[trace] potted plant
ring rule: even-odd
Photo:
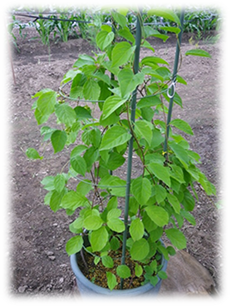
[[[181,133],[193,134],[191,127],[187,122],[180,119],[171,119],[173,101],[182,107],[182,100],[175,90],[175,82],[186,83],[177,73],[183,15],[180,20],[174,12],[150,10],[146,16],[158,14],[173,21],[177,26],[171,27],[163,27],[163,31],[172,31],[178,36],[177,51],[173,74],[169,70],[167,61],[159,57],[147,56],[139,60],[140,48],[149,48],[154,55],[154,49],[145,38],[153,36],[166,40],[167,36],[144,24],[139,12],[133,13],[132,17],[136,23],[136,37],[128,26],[126,12],[111,11],[111,23],[102,25],[96,37],[96,43],[99,50],[94,56],[80,55],[72,68],[64,75],[59,90],[43,89],[33,96],[36,100],[33,105],[34,114],[45,142],[51,142],[55,154],[62,152],[69,155],[69,160],[56,176],[46,176],[41,183],[47,191],[44,201],[55,212],[61,208],[74,219],[69,228],[73,235],[66,245],[66,251],[71,257],[71,262],[80,290],[107,295],[135,295],[159,291],[161,280],[167,277],[166,269],[169,256],[175,254],[175,248],[182,249],[186,247],[186,239],[181,229],[185,219],[195,226],[195,220],[191,213],[194,208],[197,196],[194,186],[195,181],[199,183],[208,195],[215,194],[215,188],[197,166],[199,155],[191,150],[188,143]],[[138,158],[140,170],[137,176],[131,176],[133,154]],[[30,159],[44,159],[34,148],[29,148],[26,153]],[[57,118],[58,129],[45,125],[52,113]],[[210,56],[207,52],[198,49],[188,51],[186,55]],[[162,241],[163,236],[167,237],[172,245],[166,247]],[[127,175],[122,174],[127,161]]]

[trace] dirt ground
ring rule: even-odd
[[[9,69],[9,87],[11,91],[10,116],[9,123],[11,130],[10,159],[14,161],[10,167],[11,188],[10,197],[11,205],[10,214],[11,218],[10,235],[11,246],[10,271],[10,292],[14,294],[25,294],[32,295],[44,293],[49,294],[65,294],[69,295],[77,292],[76,281],[70,267],[69,258],[65,251],[65,244],[71,236],[67,226],[76,218],[66,216],[64,211],[53,212],[43,203],[45,192],[39,182],[48,174],[53,175],[59,171],[65,163],[69,153],[65,154],[59,153],[52,157],[52,148],[48,146],[45,153],[46,158],[42,161],[29,162],[24,153],[28,147],[40,148],[40,132],[35,119],[31,110],[32,101],[31,96],[43,88],[57,89],[66,71],[71,68],[80,53],[91,54],[92,47],[88,42],[81,39],[73,39],[65,43],[60,42],[56,44],[51,41],[51,52],[49,56],[47,47],[38,40],[27,40],[35,35],[29,28],[27,39],[21,39],[16,31],[19,54],[12,45],[11,50],[16,81],[14,85],[12,74]],[[218,94],[218,82],[217,78],[220,61],[219,43],[212,44],[210,40],[199,41],[200,46],[212,55],[212,59],[193,57],[183,57],[182,67],[179,73],[187,82],[187,86],[178,84],[177,90],[183,101],[183,109],[175,105],[173,111],[173,118],[182,118],[188,121],[193,128],[194,136],[187,138],[191,146],[201,157],[201,169],[215,186],[219,196],[220,192],[220,165],[218,161],[220,130],[218,114],[220,102]],[[202,189],[197,186],[199,200],[193,213],[196,218],[197,224],[194,228],[187,223],[183,226],[183,231],[188,240],[187,251],[195,257],[202,265],[208,269],[216,284],[216,291],[220,291],[221,273],[221,234],[219,223],[221,211],[214,204],[217,198],[207,198]],[[170,67],[173,67],[176,43],[175,38],[171,37],[165,44],[157,39],[152,39],[151,43],[156,50],[156,54],[161,56],[170,63]],[[194,48],[188,41],[190,37],[184,33],[181,50],[183,55],[188,50]],[[138,172],[138,162],[134,159],[133,166],[133,173]],[[141,56],[147,55],[150,50],[146,50]]]

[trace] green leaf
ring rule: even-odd
[[[66,251],[69,256],[73,254],[78,253],[82,248],[83,244],[83,240],[82,236],[75,236],[68,240],[68,242],[66,244]]]
[[[74,63],[73,68],[76,68],[74,67],[78,68],[82,67],[86,65],[91,65],[95,64],[95,59],[92,57],[86,54],[81,54],[76,62]]]
[[[186,248],[186,239],[183,233],[178,230],[178,229],[173,228],[171,229],[166,229],[165,231],[166,235],[173,245],[180,250]]]
[[[173,164],[171,165],[170,166],[171,170],[170,172],[170,176],[176,180],[180,183],[185,183],[184,178],[184,174],[182,168],[179,166]]]
[[[172,10],[166,9],[151,9],[149,10],[147,15],[149,16],[153,16],[153,15],[165,18],[166,19],[168,19],[178,24],[179,25],[180,25],[180,21],[177,15]]]
[[[139,204],[134,197],[130,197],[129,202],[129,216],[131,217],[137,214],[138,213],[139,205]]]
[[[125,191],[126,181],[121,179],[120,178],[115,176],[105,175],[101,180],[99,183],[99,188],[104,189],[105,189],[109,188],[112,195],[118,196],[120,197],[124,197],[125,195]],[[120,186],[122,187],[117,187]],[[114,185],[114,189],[113,187]]]
[[[76,114],[78,120],[84,120],[92,118],[90,111],[84,107],[80,106],[78,106],[74,108],[74,110]]]
[[[97,45],[102,51],[107,47],[110,45],[114,38],[114,33],[112,32],[102,31],[98,33],[96,37],[96,41]]]
[[[126,63],[129,59],[132,53],[134,52],[135,48],[136,47],[131,47],[131,45],[127,42],[121,42],[116,44],[112,51],[112,67],[116,66],[120,66]]]
[[[155,287],[157,284],[159,280],[157,276],[151,276],[149,279],[149,280],[151,284],[151,285]]]
[[[44,93],[38,98],[37,103],[37,109],[39,112],[40,117],[41,117],[38,123],[39,124],[46,122],[49,117],[53,112],[54,110],[54,106],[56,103],[56,97],[57,95],[55,91],[51,90],[48,90],[50,91]]]
[[[65,185],[65,177],[61,174],[59,174],[55,177],[54,182],[54,186],[57,191],[60,192],[64,189]]]
[[[135,43],[135,39],[133,35],[131,33],[128,27],[125,27],[123,28],[119,30],[118,30],[117,34],[120,36],[121,36],[132,43]]]
[[[109,116],[122,105],[126,102],[126,100],[119,97],[119,96],[114,95],[107,98],[104,103],[103,109],[103,113],[102,120],[106,119]]]
[[[131,237],[134,241],[140,240],[143,237],[144,233],[144,226],[142,222],[139,218],[132,220],[129,230]]]
[[[56,129],[51,128],[47,126],[42,126],[40,130],[41,135],[45,135],[44,136],[43,140],[45,141],[50,140],[52,134]]]
[[[70,158],[73,159],[77,156],[78,156],[87,149],[87,146],[83,145],[79,145],[77,146],[72,150],[70,154]]]
[[[96,230],[98,229],[102,226],[103,222],[103,221],[98,214],[98,211],[94,209],[91,209],[87,215],[87,216],[84,220],[83,224],[86,229],[89,230]]]
[[[171,121],[170,124],[184,132],[190,135],[193,135],[193,133],[192,129],[188,123],[183,120],[179,119],[175,119]]]
[[[138,278],[139,277],[143,274],[143,270],[142,266],[136,263],[135,264],[135,274]]]
[[[114,209],[109,210],[107,216],[107,220],[115,218],[119,218],[121,214],[121,210],[117,208],[112,208]]]
[[[85,161],[83,157],[79,156],[75,156],[75,157],[70,159],[70,163],[71,165],[75,171],[83,176],[85,176],[86,170],[87,170],[87,166]]]
[[[99,256],[95,256],[94,259],[94,264],[97,265],[100,261],[101,258]]]
[[[152,163],[148,165],[148,167],[153,174],[159,179],[163,181],[164,183],[170,187],[171,185],[170,177],[169,173],[169,169],[160,164],[156,163]]]
[[[108,236],[109,236],[107,231],[105,227],[103,225],[102,227],[92,232],[90,239],[90,241],[92,248],[93,252],[100,251],[103,249],[108,241]]]
[[[74,232],[75,233],[79,232],[79,229],[81,233],[83,226],[83,220],[85,220],[81,217],[76,218],[78,219],[74,219],[76,220],[72,222],[69,226],[70,231]]]
[[[80,193],[84,196],[88,194],[90,190],[92,190],[93,189],[92,184],[93,183],[89,180],[86,179],[78,183],[77,188],[76,186],[76,191]]]
[[[111,92],[112,91],[108,90],[108,85],[112,84],[111,83],[111,81],[108,75],[98,70],[93,74],[93,78],[94,77],[102,81],[104,82],[100,82],[99,80],[98,86],[99,85],[101,89],[100,97],[99,100],[105,100],[104,96],[109,97],[107,96],[111,94]]]
[[[56,212],[56,211],[60,209],[62,199],[65,193],[65,190],[63,190],[60,192],[59,192],[55,190],[54,190],[51,196],[49,204],[52,211]]]
[[[78,192],[73,191],[69,191],[68,193],[64,195],[61,202],[61,206],[66,209],[74,210],[78,207],[83,206],[84,208],[88,202],[87,198]]]
[[[99,151],[111,149],[113,148],[123,144],[130,140],[131,136],[131,135],[124,127],[120,126],[114,126],[107,130],[102,139],[101,145]]]
[[[112,27],[109,25],[105,24],[101,26],[101,30],[104,31],[105,31],[109,33],[112,31]]]
[[[151,241],[154,242],[158,241],[161,237],[163,233],[163,228],[161,227],[157,227],[157,228],[151,231],[150,234]]]
[[[167,193],[165,188],[163,186],[156,184],[154,187],[155,193],[155,195],[154,193],[157,203],[162,203],[160,202],[164,201],[165,198]]]
[[[49,190],[47,191],[53,190],[55,189],[54,185],[54,181],[55,177],[53,176],[46,176],[41,182],[42,185],[44,185],[44,189]]]
[[[176,251],[175,250],[172,246],[169,246],[165,249],[167,249],[168,254],[172,256],[176,255]]]
[[[83,87],[83,93],[84,97],[86,100],[90,100],[97,101],[99,98],[101,89],[100,88],[100,87],[96,81],[92,79],[90,79],[86,81]]]
[[[182,211],[181,209],[181,214],[188,222],[194,226],[196,225],[196,221],[193,215],[187,211],[183,209]]]
[[[28,148],[26,151],[26,154],[29,159],[41,159],[42,161],[43,157],[44,156],[40,156],[36,149],[32,148]]]
[[[112,237],[112,239],[110,241],[110,245],[111,249],[116,251],[117,250],[120,248],[120,242],[118,238],[114,237]]]
[[[158,241],[157,249],[164,257],[166,260],[169,260],[169,257],[167,249],[160,243]]]
[[[161,26],[160,25],[159,29],[166,31],[172,32],[178,34],[179,34],[181,30],[179,29],[181,28],[175,27]]]
[[[151,195],[151,185],[150,181],[146,178],[139,177],[135,179],[134,179],[131,185],[131,191],[133,195],[138,202],[138,203],[142,205],[146,204],[149,199]]]
[[[107,224],[110,229],[114,231],[119,233],[124,231],[125,230],[125,226],[122,220],[121,220],[117,218],[112,218],[108,220]]]
[[[184,206],[185,210],[190,211],[192,211],[194,209],[195,205],[195,201],[193,197],[189,191],[187,190],[185,190],[184,193],[184,197],[182,201],[182,205]]]
[[[168,62],[167,62],[161,58],[160,57],[148,56],[146,57],[145,57],[141,60],[141,64],[144,65],[150,66],[151,67],[153,63],[154,68],[156,66],[154,65],[162,64],[169,65]]]
[[[159,129],[155,128],[154,128],[152,132],[152,139],[151,146],[154,148],[158,147],[162,142],[163,144],[164,138],[162,135],[162,134]]]
[[[122,278],[127,278],[131,276],[131,272],[129,267],[125,265],[119,265],[116,269],[117,275],[121,277]]]
[[[72,126],[72,125],[76,120],[77,119],[75,111],[71,107],[66,104],[57,104],[55,108],[55,112],[59,121],[63,123],[67,126]]]
[[[124,97],[132,93],[138,85],[142,83],[144,79],[144,74],[139,72],[140,73],[134,74],[133,71],[130,69],[132,68],[125,68],[119,71],[117,78],[118,76],[118,80],[120,87],[120,89],[122,97]]]
[[[167,212],[164,208],[157,206],[149,206],[145,208],[145,209],[148,215],[153,222],[160,227],[162,227],[168,224],[169,218],[169,216]]]
[[[150,43],[146,40],[141,44],[141,47],[147,48],[153,51],[154,53],[155,51],[153,47],[152,47]]]
[[[169,144],[171,148],[174,152],[176,156],[182,163],[185,167],[186,168],[188,168],[189,160],[188,152],[183,147],[178,144],[174,142],[171,142],[170,140]]]
[[[105,267],[109,268],[113,268],[114,264],[114,263],[113,259],[109,256],[105,255],[107,256],[103,256],[102,259],[102,263]]]
[[[112,11],[111,13],[114,19],[120,26],[124,28],[127,24],[127,21],[125,16],[115,11]]]
[[[159,97],[157,96],[153,96],[155,97],[147,97],[141,98],[137,105],[138,108],[150,107],[155,106],[161,104],[161,101]]]
[[[108,288],[111,290],[113,290],[118,283],[117,282],[116,277],[113,273],[109,272],[106,272],[107,280]]]
[[[152,130],[148,122],[143,120],[138,120],[140,121],[136,121],[135,126],[135,132],[140,139],[143,138],[146,140],[149,145],[150,146],[151,146],[152,136]]]
[[[148,232],[150,232],[156,229],[157,227],[157,226],[150,218],[147,213],[148,212],[144,212],[142,220],[145,227]]]
[[[187,82],[180,76],[178,74],[176,79],[177,83],[181,83],[182,84],[187,85]]]
[[[198,181],[202,186],[207,194],[208,195],[216,195],[216,189],[214,185],[209,181],[208,180],[204,173],[201,173],[200,171],[199,175],[199,179]]]
[[[64,148],[67,140],[67,136],[65,131],[57,130],[53,132],[51,136],[51,142],[55,153],[62,151]]]
[[[50,200],[52,195],[54,191],[51,191],[47,193],[44,198],[44,204],[46,205],[50,205]]]
[[[169,202],[172,206],[175,212],[179,214],[180,212],[180,203],[176,196],[173,194],[168,193],[167,196],[167,198]]]
[[[148,254],[150,249],[149,244],[147,240],[143,238],[142,238],[139,240],[134,242],[130,250],[131,258],[134,260],[140,261],[145,259],[146,258]]]
[[[118,204],[117,197],[110,197],[112,198],[108,201],[107,206],[107,210],[109,211],[115,208],[117,208]]]
[[[162,279],[167,279],[168,277],[166,272],[161,270],[161,271],[158,272],[158,276]]]
[[[184,54],[187,56],[190,55],[195,56],[206,57],[211,58],[211,55],[206,51],[199,49],[193,49],[188,51]]]
[[[106,167],[110,170],[115,170],[120,167],[120,166],[124,164],[125,160],[125,158],[120,154],[116,152],[110,152],[108,162],[106,163]]]

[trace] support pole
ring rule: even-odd
[[[12,58],[11,53],[9,40],[7,30],[5,17],[3,12],[2,16],[5,30],[6,34],[6,39],[7,47],[9,55],[11,67],[12,73],[13,75],[14,85],[16,85],[15,75],[14,74],[14,70]]]
[[[125,210],[124,215],[125,230],[123,234],[122,255],[121,264],[124,265],[125,263],[126,243],[128,231],[128,215],[129,205],[130,191],[131,175],[132,165],[133,143],[133,139],[134,141],[133,135],[129,141],[128,158],[127,174],[126,185]],[[136,45],[134,61],[134,74],[138,73],[139,65],[140,43],[141,45],[141,27],[140,20],[141,16],[138,14],[137,18],[136,35]],[[133,93],[131,103],[131,124],[134,124],[135,120],[136,102],[137,88],[136,88]],[[121,289],[123,289],[123,279],[121,279]]]
[[[177,73],[178,67],[179,58],[181,42],[183,30],[184,16],[184,10],[181,11],[180,20],[180,31],[177,42],[176,50],[174,62],[174,67],[172,79],[172,84],[175,84],[176,82]],[[169,134],[169,125],[171,121],[172,110],[173,106],[173,102],[175,90],[175,86],[174,88],[172,88],[173,93],[171,93],[171,95],[168,112],[167,121],[167,128],[165,136],[164,148],[165,156],[167,156],[167,146]]]

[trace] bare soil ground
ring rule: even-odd
[[[45,192],[39,182],[48,174],[53,175],[59,171],[66,162],[68,154],[58,153],[53,157],[52,148],[47,147],[45,160],[32,162],[27,159],[24,153],[28,147],[40,148],[40,132],[35,119],[31,110],[32,101],[31,96],[43,88],[57,89],[66,71],[71,68],[80,53],[91,54],[92,47],[88,42],[81,39],[73,39],[65,43],[60,42],[56,44],[51,41],[51,54],[47,54],[49,49],[38,40],[27,40],[36,35],[28,29],[28,35],[26,39],[21,39],[16,31],[18,45],[20,53],[12,46],[11,50],[16,81],[15,85],[11,74],[9,87],[11,91],[10,116],[9,121],[11,132],[10,158],[13,162],[10,169],[11,185],[11,226],[10,230],[11,252],[11,266],[10,291],[15,294],[27,294],[32,295],[44,293],[50,294],[72,294],[77,292],[75,278],[71,270],[68,256],[65,251],[65,244],[71,235],[68,230],[68,225],[74,220],[74,216],[68,217],[63,210],[54,214],[43,202]],[[220,58],[219,43],[213,44],[207,41],[198,44],[212,55],[212,59],[193,57],[183,57],[182,67],[178,73],[188,82],[187,86],[178,84],[177,90],[183,101],[183,109],[175,105],[173,111],[173,118],[182,118],[188,121],[193,128],[194,136],[188,138],[191,146],[201,157],[201,169],[216,187],[219,195],[220,178],[219,149],[220,127],[218,118],[220,101],[218,95],[218,81],[217,77]],[[196,218],[197,224],[194,228],[187,223],[182,227],[188,240],[187,251],[195,257],[201,264],[207,268],[214,280],[218,292],[220,283],[221,249],[220,241],[221,233],[219,226],[220,212],[215,206],[216,198],[207,198],[201,188],[197,186],[199,200],[193,213]],[[156,54],[161,56],[170,63],[170,67],[173,67],[176,43],[175,38],[171,37],[165,44],[157,39],[152,39],[151,43],[156,50]],[[195,48],[188,43],[189,36],[184,33],[181,50],[183,55],[187,50]],[[138,172],[138,161],[134,159],[133,168],[133,173]],[[147,48],[141,56],[148,55]]]

